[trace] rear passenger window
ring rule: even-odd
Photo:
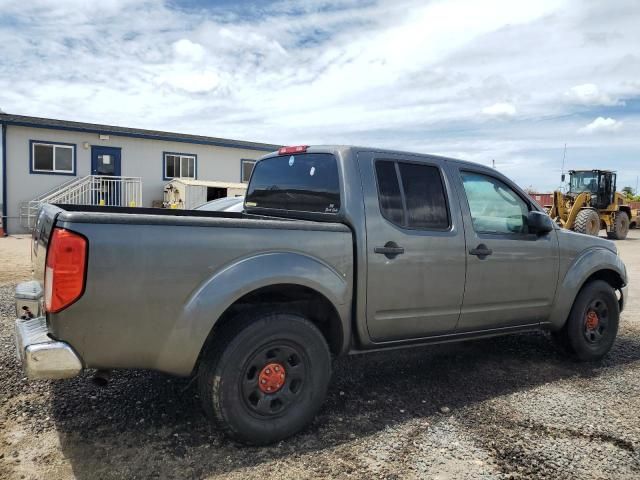
[[[427,229],[446,229],[449,225],[449,216],[444,187],[439,168],[434,166],[390,161],[379,161],[375,164],[379,193],[379,202],[382,215],[388,220],[397,225],[410,228]],[[399,179],[396,168],[396,162],[400,175]]]
[[[398,180],[395,168],[395,162],[389,161],[378,161],[376,164],[376,174],[378,183],[380,208],[383,216],[393,223],[400,225],[404,225],[404,213]]]
[[[448,211],[440,172],[437,167],[408,163],[399,163],[399,166],[406,203],[407,217],[407,223],[409,227],[431,229],[443,229],[449,227]]]

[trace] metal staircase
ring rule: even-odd
[[[38,212],[42,205],[48,203],[111,206],[133,207],[142,206],[142,186],[140,177],[106,176],[90,175],[85,177],[74,179],[62,184],[51,190],[42,194],[30,201],[22,203],[20,207],[20,222],[22,227],[30,230],[34,227]]]

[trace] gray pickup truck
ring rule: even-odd
[[[69,378],[87,369],[152,369],[177,376],[196,376],[205,412],[230,436],[245,443],[266,444],[290,436],[309,424],[323,402],[331,376],[333,358],[340,355],[432,343],[465,340],[540,329],[549,330],[566,352],[583,361],[598,360],[610,350],[617,334],[619,315],[627,298],[627,273],[613,242],[559,229],[527,194],[497,171],[477,164],[434,156],[354,147],[285,147],[258,160],[250,180],[243,213],[54,205],[42,207],[33,235],[34,281],[17,286],[16,346],[29,378]]]

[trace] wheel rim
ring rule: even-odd
[[[264,346],[257,350],[245,364],[241,385],[242,397],[247,408],[254,414],[261,416],[277,416],[282,414],[300,398],[305,383],[306,359],[301,348],[297,345],[277,343]]]
[[[263,367],[258,376],[258,387],[262,393],[275,393],[280,390],[285,383],[286,379],[286,368],[280,363],[274,362],[276,363],[270,363]]]
[[[588,343],[595,344],[599,343],[604,336],[608,328],[609,320],[609,310],[605,302],[601,299],[594,299],[589,305],[585,312],[584,319],[584,336]]]

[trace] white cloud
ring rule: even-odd
[[[192,93],[202,93],[211,91],[217,88],[220,83],[220,78],[215,72],[206,72],[172,73],[167,75],[160,81],[181,90]]]
[[[188,39],[180,39],[172,44],[174,52],[178,58],[185,60],[198,61],[202,60],[205,54],[205,50],[203,46]]]
[[[512,103],[504,102],[500,102],[486,107],[482,109],[482,113],[489,116],[500,117],[512,117],[516,115],[516,107]]]
[[[584,127],[579,129],[579,133],[585,134],[604,133],[617,132],[622,126],[623,122],[614,119],[609,117],[605,118],[603,117],[599,117]]]
[[[496,164],[520,183],[542,189],[555,186],[557,174],[547,174],[560,162],[563,144],[568,142],[567,167],[579,167],[608,159],[611,168],[638,176],[640,117],[637,106],[640,94],[640,55],[635,47],[640,44],[640,11],[632,3],[611,8],[610,2],[551,0],[524,3],[505,0],[431,0],[292,2],[288,0],[252,7],[244,2],[208,2],[228,6],[174,8],[181,0],[104,0],[99,8],[83,0],[0,2],[0,105],[6,112],[278,143],[353,143],[436,153]],[[603,119],[584,129],[587,134],[615,130],[617,135],[581,135],[586,119]],[[487,120],[516,118],[517,122]]]
[[[610,96],[603,92],[594,84],[589,83],[587,84],[583,84],[572,87],[565,94],[565,96],[570,102],[582,105],[592,106],[594,105],[607,106],[624,105],[624,103],[618,99],[611,98]]]

